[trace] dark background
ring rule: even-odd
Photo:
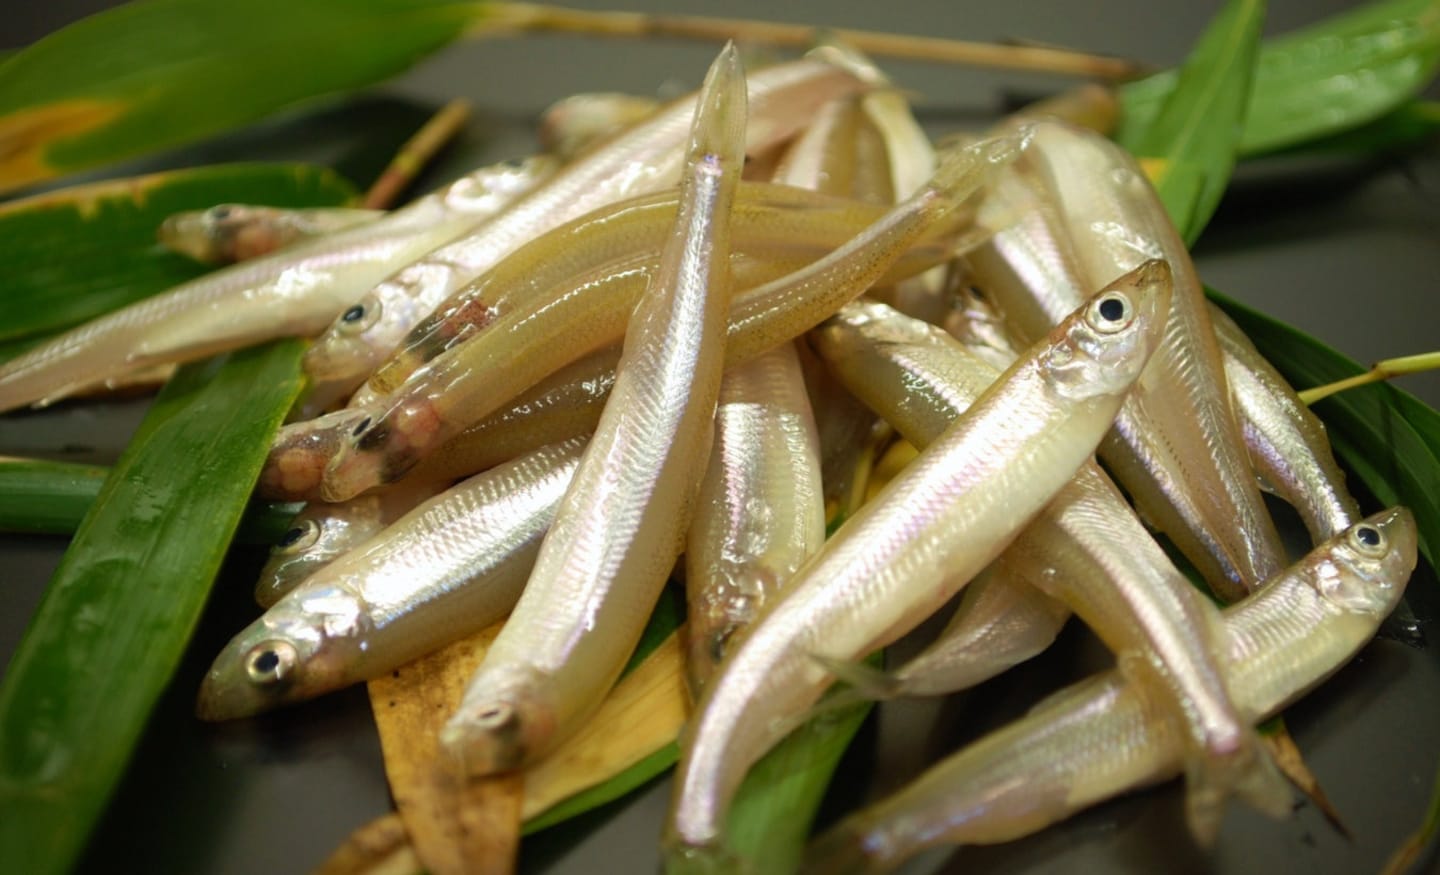
[[[360,688],[257,720],[207,727],[189,716],[198,680],[218,648],[257,613],[248,596],[261,554],[237,549],[220,580],[200,630],[80,868],[90,872],[261,873],[309,871],[355,827],[390,809],[377,741]],[[1342,873],[1374,871],[1421,818],[1440,756],[1440,670],[1434,649],[1382,639],[1287,715],[1291,730],[1355,836],[1342,839],[1306,804],[1286,823],[1270,823],[1240,807],[1230,811],[1217,848],[1203,853],[1184,834],[1178,785],[1119,799],[1023,842],[918,860],[907,872],[1115,872]],[[1195,252],[1205,282],[1317,336],[1362,361],[1440,348],[1430,298],[1440,264],[1440,152],[1433,148],[1418,156],[1354,161],[1273,159],[1245,165]],[[327,103],[200,146],[103,172],[108,175],[237,159],[302,158],[335,165],[363,187],[402,140],[447,98],[466,95],[477,109],[464,135],[429,171],[422,185],[435,186],[481,164],[534,151],[533,119],[549,102],[584,89],[672,94],[697,84],[715,48],[697,44],[538,37],[461,43],[349,104]],[[1131,0],[1078,4],[1039,0],[993,2],[708,3],[626,2],[627,9],[751,17],[974,39],[1027,38],[1172,65],[1180,60],[1219,4],[1168,4]],[[1046,658],[965,696],[943,702],[886,704],[869,720],[841,768],[823,817],[894,789],[936,757],[1025,707],[1058,680],[1104,664],[1105,657],[1085,633],[1071,629]],[[648,872],[657,869],[657,838],[669,791],[664,779],[621,802],[525,842],[521,868],[535,872]],[[982,127],[1016,97],[1044,95],[1067,84],[1058,78],[884,62],[898,83],[917,94],[918,114],[933,132]],[[116,457],[145,409],[144,401],[74,406],[0,418],[0,453],[106,463]],[[60,538],[0,536],[0,658],[7,661],[65,545]],[[21,46],[107,2],[0,2],[0,46]],[[1282,32],[1351,6],[1342,2],[1272,1],[1267,33]],[[1411,602],[1430,641],[1436,641],[1437,586],[1432,572],[1423,568],[1411,583]],[[1432,404],[1440,403],[1440,377],[1415,377],[1401,383]],[[616,8],[593,0],[573,6]]]

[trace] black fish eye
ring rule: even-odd
[[[297,526],[288,530],[281,539],[277,545],[283,548],[291,546],[300,540],[304,535],[306,531],[303,527]]]
[[[1382,540],[1380,533],[1372,527],[1368,526],[1362,526],[1356,529],[1356,536],[1359,541],[1364,544],[1371,547],[1375,547],[1379,546]]]
[[[1099,311],[1101,317],[1109,321],[1118,321],[1124,316],[1126,309],[1125,304],[1119,298],[1109,298],[1100,302]]]
[[[352,432],[353,437],[360,437],[370,426],[372,421],[371,417],[366,416],[356,425]]]
[[[223,221],[229,218],[233,211],[231,205],[219,205],[211,209],[210,214],[212,219]]]
[[[250,651],[245,664],[245,670],[250,680],[256,684],[269,686],[285,681],[297,664],[298,655],[293,645],[284,640],[265,641]]]
[[[342,322],[353,323],[364,317],[366,311],[364,306],[360,304],[356,304],[345,311],[341,318]]]

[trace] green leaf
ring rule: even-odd
[[[1312,408],[1325,423],[1337,456],[1383,504],[1404,504],[1415,513],[1423,556],[1434,567],[1440,547],[1440,414],[1406,392],[1386,382],[1344,391],[1316,403]],[[1347,357],[1299,331],[1209,289],[1208,294],[1230,314],[1261,351],[1298,390],[1323,385],[1364,372],[1365,368]]]
[[[160,247],[155,237],[162,220],[176,212],[206,208],[225,202],[263,203],[278,206],[320,206],[345,204],[355,196],[354,187],[328,169],[304,164],[242,163],[168,172],[64,189],[0,206],[0,262],[6,265],[4,292],[0,296],[0,342],[68,327],[193,278],[210,269]]]
[[[873,705],[866,702],[813,718],[782,741],[748,773],[732,807],[729,818],[727,845],[758,875],[794,872],[798,866],[816,813],[843,754]]]
[[[1440,0],[1382,0],[1264,43],[1261,48],[1240,144],[1241,157],[1256,155],[1346,131],[1377,119],[1419,94],[1440,67]],[[1177,72],[1169,71],[1122,87],[1121,141],[1132,136],[1130,129],[1146,129],[1159,114],[1167,96],[1177,87]]]
[[[1139,158],[1162,159],[1155,187],[1188,244],[1194,242],[1217,206],[1233,170],[1256,61],[1265,10],[1265,0],[1230,0],[1209,26],[1176,76],[1175,84],[1148,125],[1130,124],[1119,131],[1118,141]]]
[[[109,468],[94,465],[0,457],[0,532],[69,535],[74,533],[95,500],[109,472]],[[269,545],[279,540],[302,505],[293,503],[250,502],[236,535],[237,543]]]
[[[303,101],[360,88],[397,74],[458,36],[466,25],[489,9],[487,3],[450,0],[143,0],[86,18],[28,47],[0,64],[0,192],[63,174],[187,142],[251,122]]]
[[[286,341],[183,367],[162,392],[102,488],[50,582],[0,685],[0,871],[41,875],[69,870],[122,774],[153,707],[179,663],[279,423],[300,390],[301,342]]]
[[[583,791],[559,803],[523,824],[523,835],[529,835],[571,819],[620,798],[645,784],[669,769],[678,761],[679,752],[678,743],[671,742],[605,782]]]
[[[1412,149],[1434,139],[1440,132],[1440,101],[1412,100],[1384,116],[1360,127],[1332,136],[1300,144],[1278,154],[1333,154],[1368,155]]]

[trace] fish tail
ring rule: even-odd
[[[1289,785],[1261,744],[1258,734],[1251,732],[1243,744],[1232,752],[1219,755],[1196,756],[1187,766],[1186,817],[1191,833],[1200,844],[1207,847],[1213,845],[1218,833],[1226,801],[1233,794],[1260,811],[1274,818],[1286,817],[1292,810],[1292,795]]]

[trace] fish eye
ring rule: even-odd
[[[291,554],[300,552],[307,549],[315,544],[321,532],[321,528],[317,521],[311,519],[299,520],[285,533],[277,544],[277,550],[283,553]]]
[[[1103,333],[1114,333],[1122,330],[1130,325],[1134,317],[1134,307],[1126,296],[1117,292],[1111,292],[1100,297],[1092,303],[1087,313],[1087,321],[1092,328]]]
[[[230,218],[234,212],[234,206],[225,204],[216,206],[210,209],[209,214],[210,218],[215,221],[224,221]]]
[[[291,643],[281,640],[261,642],[250,650],[245,659],[246,674],[253,683],[261,685],[273,685],[286,679],[294,668],[298,660],[298,653]]]
[[[1386,552],[1385,538],[1379,529],[1368,524],[1362,524],[1353,528],[1350,533],[1349,538],[1352,547],[1358,552],[1365,556],[1376,558],[1382,557]]]
[[[364,432],[368,430],[372,422],[372,418],[368,416],[364,416],[356,425],[352,431],[352,437],[359,438]]]
[[[381,310],[380,300],[370,298],[352,306],[341,315],[339,322],[340,331],[350,334],[356,334],[369,329],[379,317]]]

